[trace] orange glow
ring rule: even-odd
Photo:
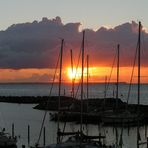
[[[110,67],[89,67],[88,71],[89,73],[88,72],[89,80],[91,77],[91,81],[92,81],[96,82],[95,77],[99,77],[102,76],[110,70]],[[75,79],[76,82],[80,80],[81,79],[82,69],[78,67],[79,68],[73,68],[73,71],[72,68],[68,67],[67,70],[67,75],[70,80]],[[87,69],[85,66],[84,70],[84,74],[82,75],[84,75],[84,79],[86,79],[87,75]]]
[[[111,67],[90,67],[89,70],[89,82],[99,82],[104,83],[105,79],[105,75],[109,79],[111,71]],[[81,68],[77,68],[77,71],[76,68],[73,68],[73,72],[72,70],[69,66],[66,70],[67,78],[70,80],[66,80],[70,82],[73,81],[71,80],[75,78],[75,82],[79,82],[81,78]],[[133,67],[122,67],[120,68],[120,72],[119,81],[121,82],[125,82],[129,83],[130,81],[131,74],[132,68]],[[142,69],[141,67],[141,82],[144,83],[148,83],[148,78],[147,74],[148,72],[148,68],[143,67]],[[116,82],[116,68],[113,68],[112,74],[111,77],[110,82]],[[135,68],[133,80],[133,83],[137,83],[137,68]],[[85,66],[84,71],[84,82],[86,82],[87,73],[87,69]]]
[[[21,69],[17,70],[13,69],[0,69],[0,83],[9,83],[14,82],[12,83],[19,82],[34,82],[44,82],[49,83],[47,82],[52,82],[54,73],[55,73],[55,69]],[[109,80],[110,73],[111,71],[111,67],[99,67],[95,66],[97,67],[90,67],[89,70],[89,82],[95,82],[95,83],[99,82],[104,83],[106,75]],[[69,82],[71,83],[73,78],[76,76],[75,81],[75,82],[79,82],[81,78],[81,70],[80,66],[76,71],[76,68],[73,69],[73,73],[72,70],[70,67],[66,67],[68,68],[63,68],[62,77],[62,82]],[[125,82],[129,83],[132,69],[132,67],[121,67],[120,70],[120,74],[119,81],[121,82]],[[146,67],[141,67],[141,82],[144,83],[148,83],[148,68]],[[110,82],[116,82],[116,68],[114,68],[112,74],[112,76]],[[137,68],[135,68],[134,76],[133,79],[133,83],[137,83]],[[86,82],[87,74],[87,69],[85,66],[84,71],[84,82]],[[58,82],[59,80],[59,73],[57,73],[56,76],[55,82]]]
[[[67,74],[69,78],[69,79],[73,80],[72,79],[80,80],[81,76],[81,69],[79,67],[76,71],[76,68],[73,68],[73,71],[72,68],[67,68]]]

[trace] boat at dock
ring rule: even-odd
[[[137,125],[138,121],[142,121],[143,117],[143,114],[140,115],[136,112],[131,112],[129,108],[128,107],[128,103],[126,103],[126,106],[122,109],[120,108],[119,103],[119,78],[120,64],[119,66],[120,62],[120,46],[118,43],[117,48],[117,70],[116,87],[116,94],[115,103],[114,103],[112,108],[111,110],[107,110],[107,109],[102,112],[101,119],[104,124],[123,126],[133,126]],[[138,103],[137,108],[139,105]],[[106,99],[105,97],[104,100]]]
[[[16,142],[17,144],[17,138],[15,137],[10,136],[7,132],[6,134],[4,128],[0,133],[0,148],[17,148]]]
[[[88,136],[83,133],[77,132],[75,132],[71,133],[73,132],[65,133],[59,132],[58,134],[61,136],[69,135],[73,135],[74,136],[70,136],[64,143],[57,144],[53,144],[49,146],[45,147],[48,148],[70,148],[68,147],[75,148],[113,148],[110,146],[106,146],[106,145],[102,143],[102,139],[105,139],[105,136],[100,136],[102,135],[96,136]],[[81,146],[80,144],[81,142]],[[95,140],[96,139],[98,140]]]
[[[53,144],[51,144],[48,146],[43,146],[43,148],[45,147],[46,148],[113,148],[113,146],[108,146],[104,143],[103,143],[102,139],[106,138],[104,137],[106,136],[100,136],[102,135],[96,136],[89,136],[84,134],[83,128],[82,123],[83,125],[83,99],[84,95],[83,88],[83,82],[84,64],[84,41],[85,31],[83,31],[82,49],[82,68],[81,85],[81,92],[80,109],[80,114],[79,118],[80,122],[80,127],[78,131],[74,132],[65,132],[65,128],[62,129],[62,133],[61,131],[60,124],[61,112],[63,112],[61,109],[61,90],[62,66],[62,61],[63,45],[64,41],[63,39],[61,44],[60,59],[60,66],[59,83],[59,93],[58,104],[57,121],[57,143]],[[37,143],[35,147],[38,148],[40,148],[39,143],[39,138]],[[68,136],[68,139],[63,141],[63,136]],[[43,128],[43,124],[42,122],[42,126]],[[97,140],[94,140],[95,139]]]
[[[79,118],[80,124],[80,131],[74,132],[68,132],[67,134],[63,128],[63,132],[61,132],[59,126],[59,122],[61,117],[60,110],[58,110],[57,117],[57,122],[58,126],[57,133],[57,142],[58,143],[47,146],[47,148],[70,148],[68,147],[75,148],[102,148],[109,147],[105,144],[102,143],[101,138],[105,139],[105,136],[100,136],[102,135],[96,136],[89,136],[84,134],[83,131],[83,126],[82,128],[83,120],[83,102],[84,96],[83,83],[84,65],[84,43],[85,31],[83,31],[82,49],[82,61],[81,66],[82,66],[81,83],[81,92],[80,109],[80,114]],[[62,142],[62,140],[61,136],[70,136],[67,141]],[[60,80],[62,79],[59,79],[59,89],[60,87],[61,82]],[[97,141],[96,141],[92,139],[97,139]],[[110,148],[112,148],[112,146],[110,146]],[[58,101],[62,102],[60,100]],[[60,92],[59,95],[60,96]],[[58,98],[60,99],[60,97]]]
[[[136,126],[137,124],[138,118],[139,118],[138,116],[135,112],[135,114],[128,111],[116,112],[113,111],[113,110],[110,110],[103,112],[101,119],[104,124],[106,125],[110,125],[123,126]],[[140,118],[141,119],[142,119],[142,115]]]

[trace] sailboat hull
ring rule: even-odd
[[[11,138],[13,137],[9,136],[6,134],[2,132],[0,132],[0,148],[16,148],[17,147],[16,144],[17,141],[16,138]]]

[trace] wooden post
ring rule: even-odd
[[[12,138],[14,138],[14,122],[12,125]]]
[[[145,139],[147,136],[147,125],[145,125]]]
[[[147,148],[148,148],[148,136],[147,138]]]
[[[28,124],[28,147],[30,144],[30,126]]]
[[[46,140],[46,131],[44,126],[43,137],[43,144],[45,148]]]

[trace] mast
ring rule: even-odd
[[[118,100],[119,96],[118,98],[119,94],[118,96],[119,86],[119,55],[120,57],[119,52],[120,45],[118,43],[117,48],[117,78],[116,91],[116,105],[115,110],[116,112],[115,113],[119,112],[118,111]],[[116,126],[115,125],[116,135],[116,148],[118,147],[118,130]]]
[[[140,109],[139,111],[140,99],[140,78],[141,72],[140,74],[141,62],[141,22],[139,22],[139,29],[138,33],[139,31],[138,38],[138,94],[137,109],[138,118],[137,133],[137,148],[139,148],[139,116],[140,112],[139,114]]]
[[[119,55],[120,57],[119,52],[120,45],[118,43],[117,48],[117,78],[116,91],[116,112],[118,108],[118,97],[119,95],[118,96],[119,86],[119,57],[120,59]]]
[[[74,81],[73,72],[74,74],[73,65],[73,53],[71,48],[70,52],[71,58],[71,64],[72,76],[72,90],[71,97],[74,98]]]
[[[89,55],[87,55],[87,110],[86,111],[88,115],[89,100],[88,101],[89,97]],[[86,129],[87,133],[86,131],[87,135],[88,135],[88,127],[86,123]]]
[[[103,109],[105,111],[106,98],[107,85],[107,76],[105,76],[105,80],[104,91],[104,96]]]
[[[107,76],[105,76],[105,83],[104,90],[105,88],[104,93],[104,98],[106,98],[106,94],[107,84]]]
[[[59,80],[59,89],[58,93],[59,97],[58,100],[58,116],[57,129],[57,143],[60,143],[60,137],[59,137],[58,133],[60,129],[59,125],[60,117],[60,111],[61,97],[61,87],[62,73],[62,65],[63,51],[64,39],[62,39],[61,42],[60,56],[60,67]]]
[[[81,133],[80,137],[81,135],[80,143],[80,147],[82,143],[82,131],[83,117],[82,115],[83,111],[83,81],[84,67],[84,43],[85,31],[83,31],[83,35],[82,46],[82,60],[81,67],[82,65],[81,69],[82,68],[81,74],[82,72],[81,77],[81,114],[80,112],[81,116],[81,117],[80,121],[81,119],[80,124],[80,135]]]
[[[89,97],[89,55],[87,55],[87,101]],[[88,108],[88,103],[87,105],[87,110]]]
[[[141,22],[139,22],[139,30],[138,41],[138,107],[139,105],[140,103],[140,73],[141,75],[140,70],[141,66],[140,68],[141,64],[141,51],[140,53],[141,45]],[[139,111],[139,107],[138,108],[138,112]]]

